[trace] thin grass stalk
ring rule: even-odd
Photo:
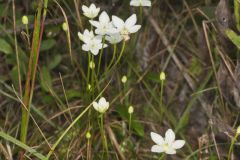
[[[21,142],[26,143],[27,131],[28,127],[29,115],[29,100],[31,87],[32,75],[33,64],[34,54],[36,54],[39,40],[40,24],[41,13],[42,9],[41,5],[39,5],[37,10],[37,14],[34,23],[34,28],[33,35],[32,44],[29,61],[28,67],[27,78],[26,77],[25,91],[23,99],[24,104],[27,108],[27,111],[22,105],[22,114],[21,129],[21,133],[20,138]]]
[[[33,34],[32,45],[29,62],[27,77],[23,102],[26,107],[26,110],[22,105],[22,114],[21,131],[20,140],[24,143],[26,143],[27,134],[29,119],[30,112],[30,108],[32,100],[34,89],[36,75],[38,60],[41,42],[44,28],[44,24],[47,12],[47,10],[48,0],[45,0],[43,6],[44,7],[43,12],[43,17],[41,22],[42,4],[40,1],[38,6],[36,18],[34,24],[34,30]]]
[[[21,73],[20,66],[19,57],[18,46],[16,32],[16,19],[15,14],[16,16],[15,9],[15,1],[13,0],[12,2],[13,16],[13,20],[14,36],[15,47],[16,57],[17,64],[18,78],[19,92],[21,99],[22,97],[22,86],[21,81],[22,83],[21,78]]]

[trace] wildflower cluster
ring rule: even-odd
[[[94,20],[93,19],[97,17],[100,11],[100,8],[98,8],[93,4],[92,4],[88,7],[84,5],[82,7],[83,13],[86,17],[90,19],[89,21],[91,25],[92,26],[96,28],[91,30],[85,29],[83,33],[78,32],[78,35],[81,41],[85,42],[82,46],[82,50],[86,51],[90,51],[93,55],[98,55],[100,49],[108,47],[107,46],[109,45],[105,44],[105,39],[108,43],[112,44],[116,44],[122,41],[122,40],[126,41],[130,39],[130,34],[135,33],[141,28],[141,25],[136,25],[137,19],[136,13],[131,16],[125,21],[118,17],[113,15],[111,20],[109,16],[106,11],[102,11],[100,15],[99,16],[98,21]]]
[[[122,42],[128,41],[130,39],[130,35],[139,31],[142,26],[137,24],[137,18],[136,14],[133,14],[128,18],[125,21],[117,16],[113,15],[110,17],[105,10],[100,13],[100,8],[97,8],[93,3],[88,7],[84,5],[82,7],[83,15],[89,18],[89,22],[91,26],[91,30],[85,29],[82,33],[78,31],[78,36],[80,40],[84,43],[82,46],[82,50],[86,51],[93,54],[94,56],[98,55],[100,50],[111,45],[117,46],[115,44]],[[152,131],[150,135],[152,139],[156,144],[152,146],[151,151],[157,153],[176,154],[176,150],[182,148],[186,142],[183,140],[175,140],[175,133],[170,129],[168,129],[165,134],[165,137],[153,132]],[[101,123],[101,132],[103,139],[105,142],[105,147],[107,151],[107,144],[103,124],[103,115],[109,108],[109,103],[103,96],[99,100],[92,103],[93,107],[96,111],[100,113]],[[140,7],[146,6],[149,7],[152,5],[150,0],[131,0],[130,3],[131,6]],[[129,106],[128,111],[130,118],[130,126],[131,124],[131,115],[133,114],[134,110],[133,106]],[[164,72],[161,72],[159,77],[162,82],[167,78]],[[94,70],[95,64],[92,59],[89,63],[89,67]],[[127,81],[127,77],[123,76],[121,80],[124,85]],[[87,131],[86,137],[89,139],[92,135]],[[92,85],[88,84],[88,89],[91,90],[91,86]],[[94,20],[97,16],[99,20]],[[122,57],[120,56],[118,60]]]

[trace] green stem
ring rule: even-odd
[[[91,58],[91,54],[88,50],[87,56],[88,54],[88,64],[87,77],[87,85],[88,87],[90,76],[90,66]]]
[[[231,142],[231,143],[228,154],[228,160],[232,159],[231,158],[231,155],[234,143],[236,142],[237,138],[239,135],[237,132],[236,134],[232,141]]]
[[[162,154],[159,158],[159,160],[163,160],[165,156],[165,154]]]
[[[140,6],[140,14],[139,12],[140,16],[140,24],[142,24],[143,18],[143,8],[144,7]]]
[[[114,65],[114,66],[118,64],[124,52],[126,46],[126,42],[124,41],[122,45],[122,48],[118,58],[115,64]]]
[[[105,39],[105,35],[103,38],[102,48],[100,52],[100,55],[98,63],[97,73],[97,77],[98,77],[100,70],[100,68],[102,57],[104,47]]]
[[[109,70],[114,61],[116,55],[117,49],[117,44],[114,44],[114,49],[113,56],[108,67],[107,68],[107,72]]]
[[[92,67],[91,72],[91,85],[92,89],[96,88],[94,86],[94,77],[95,71],[95,67]],[[93,62],[95,66],[94,57],[94,55],[92,55],[91,58],[91,62]],[[94,93],[94,91],[91,92]]]
[[[104,126],[103,118],[104,114],[101,114],[100,117],[100,127],[102,138],[103,147],[105,148],[107,155],[108,158],[108,149],[107,140],[105,135]]]
[[[132,114],[129,114],[129,137],[131,137],[131,130],[132,118]]]
[[[160,93],[160,122],[162,122],[163,116],[163,110],[164,112],[163,105],[163,86],[164,82],[165,81],[161,80]]]

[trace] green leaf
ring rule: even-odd
[[[144,128],[142,124],[140,122],[136,121],[133,120],[132,123],[132,127],[133,129],[139,136],[144,137]]]
[[[40,51],[45,51],[49,50],[55,46],[56,45],[56,41],[53,39],[46,39],[48,40],[43,40],[41,44]]]
[[[9,135],[1,131],[0,132],[0,137],[1,137],[6,140],[11,142],[23,149],[30,153],[36,157],[42,160],[42,159],[46,159],[46,157],[40,153],[38,152],[34,149],[28,146],[20,141]]]
[[[2,52],[6,54],[10,54],[13,53],[13,50],[9,43],[3,39],[0,39],[0,52]]]
[[[57,54],[53,56],[54,57],[50,59],[52,60],[48,63],[48,68],[52,70],[53,69],[59,65],[62,60],[62,56],[58,54]]]
[[[80,98],[82,96],[81,92],[74,90],[68,90],[67,89],[66,94],[69,100],[75,98]]]
[[[43,68],[42,66],[40,78],[40,82],[42,89],[46,91],[47,93],[51,88],[52,90],[52,79],[49,71],[47,67],[44,66]]]
[[[225,31],[229,39],[240,49],[240,36],[236,34],[233,30],[229,29],[228,29]]]
[[[19,82],[18,84],[18,70],[17,66],[14,66],[10,72],[10,74],[11,80],[14,85],[14,86],[18,86]]]
[[[160,83],[160,78],[159,77],[160,73],[157,74],[152,72],[149,72],[146,76],[146,78],[154,82],[159,83]]]

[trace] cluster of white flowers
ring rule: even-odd
[[[100,11],[100,8],[98,8],[93,4],[92,4],[88,7],[84,5],[82,7],[83,13],[86,17],[90,18],[89,22],[95,29],[93,33],[93,30],[89,31],[90,30],[85,29],[83,33],[78,32],[78,35],[81,41],[83,41],[82,49],[85,51],[90,51],[93,55],[97,55],[101,49],[107,47],[108,45],[103,42],[103,38],[111,44],[116,44],[122,41],[122,40],[126,41],[130,38],[130,34],[135,33],[141,28],[141,25],[136,25],[137,19],[137,18],[136,14],[134,14],[128,18],[125,22],[120,18],[116,16],[112,16],[112,21],[110,18],[108,14],[104,11],[102,11],[99,17],[98,21],[94,20],[93,19],[97,17]]]
[[[94,31],[85,29],[83,33],[78,32],[79,39],[84,42],[81,48],[85,51],[90,51],[93,55],[97,55],[101,49],[109,46],[102,41],[107,40],[111,44],[116,44],[122,41],[122,40],[126,41],[130,39],[130,34],[135,33],[141,28],[141,25],[136,25],[137,19],[136,13],[132,15],[125,21],[118,17],[113,15],[111,21],[109,16],[104,10],[100,15],[98,21],[92,20],[97,17],[100,11],[100,8],[97,8],[93,3],[88,7],[83,5],[82,7],[83,13],[86,17],[90,18],[89,23],[96,28]],[[168,129],[165,134],[165,137],[153,132],[150,133],[151,138],[156,144],[152,146],[151,151],[157,153],[176,154],[176,150],[182,148],[186,142],[183,140],[175,140],[175,134],[172,129]],[[93,105],[94,109],[100,113],[103,114],[108,110],[109,106],[109,102],[103,97],[101,97],[98,102],[94,100]],[[151,0],[131,0],[130,3],[131,6],[144,6],[151,7]],[[160,76],[160,80],[165,80],[166,77],[164,72],[161,72]],[[134,110],[131,105],[128,109],[128,114],[132,114]],[[122,83],[126,83],[128,77],[124,76],[122,78]],[[96,66],[92,61],[91,67]],[[88,133],[86,137],[90,137],[90,133]],[[240,134],[240,129],[238,129],[238,130]]]

